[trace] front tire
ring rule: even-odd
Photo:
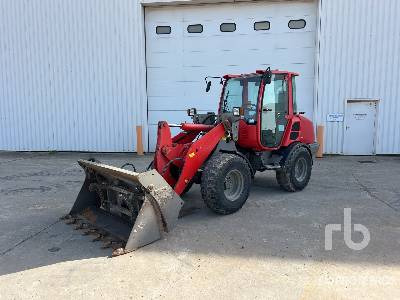
[[[281,188],[287,191],[292,192],[303,190],[307,186],[311,176],[312,166],[312,158],[308,150],[301,144],[297,144],[292,147],[284,160],[282,164],[282,168],[276,171],[276,177],[277,181]]]
[[[250,169],[246,161],[238,155],[225,153],[220,153],[210,159],[205,168],[202,175],[201,188],[202,197],[207,207],[216,213],[224,215],[232,214],[240,209],[246,201],[249,195],[251,183],[251,174]]]

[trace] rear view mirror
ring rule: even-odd
[[[208,81],[207,84],[206,88],[206,92],[209,92],[211,87],[211,83],[212,85],[211,81]]]

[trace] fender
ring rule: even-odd
[[[293,142],[288,146],[284,148],[283,148],[279,151],[283,156],[283,161],[285,160],[287,156],[290,152],[293,147],[298,144],[301,144],[301,146],[307,149],[311,157],[314,157],[315,155],[314,149],[312,149],[311,145],[314,147],[314,144],[316,144],[318,148],[318,144],[316,143],[309,145],[310,144],[306,144],[299,142]],[[312,158],[312,166],[314,162]]]
[[[236,144],[232,141],[227,142],[222,140],[219,143],[215,152],[213,155],[214,155],[217,153],[230,153],[235,154],[241,157],[245,160],[249,167],[252,175],[252,178],[254,178],[256,171],[253,167],[250,161],[246,155],[245,155],[237,149]]]

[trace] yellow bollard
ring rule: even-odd
[[[318,125],[317,128],[317,141],[319,145],[319,148],[316,155],[317,158],[321,158],[323,157],[323,153],[324,137],[324,126],[322,125]]]
[[[143,147],[142,130],[142,126],[136,126],[137,140],[137,154],[140,155],[144,155]]]

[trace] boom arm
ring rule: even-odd
[[[164,120],[158,123],[158,137],[154,162],[154,167],[174,189],[177,194],[181,194],[197,172],[212,153],[220,141],[225,135],[225,129],[222,123],[215,126],[211,125],[182,123],[181,128],[183,131],[173,138],[171,136],[170,127]],[[174,165],[180,170],[177,174],[171,171]],[[193,142],[200,132],[207,132],[197,140]]]

